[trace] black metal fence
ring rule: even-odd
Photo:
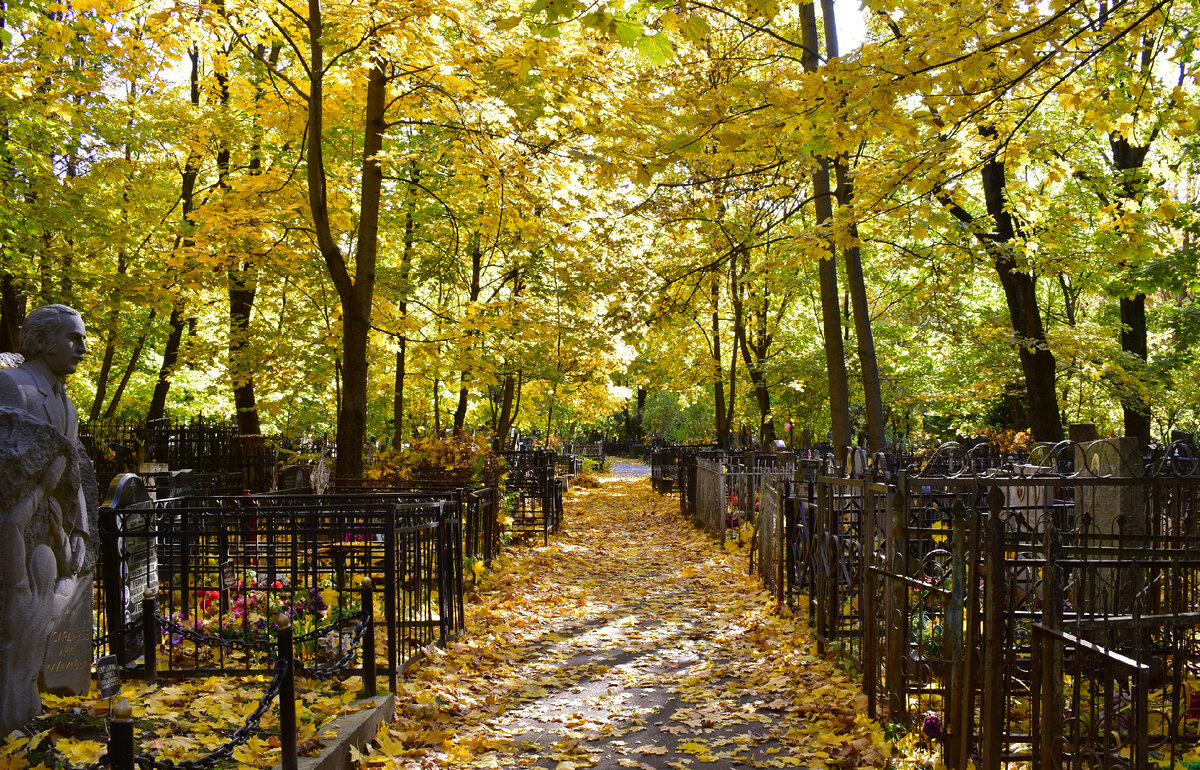
[[[316,453],[326,447],[323,441],[265,436],[242,436],[233,422],[196,418],[189,421],[164,420],[144,422],[120,421],[99,421],[81,424],[80,438],[91,459],[101,488],[106,488],[115,477],[122,473],[140,473],[151,467],[167,470],[191,469],[194,473],[194,489],[221,494],[231,494],[243,491],[264,491],[274,488],[276,467],[299,454]]]
[[[146,652],[138,637],[163,648],[151,676],[265,673],[274,663],[263,645],[272,618],[282,613],[291,619],[298,633],[298,664],[310,668],[344,655],[347,643],[346,630],[363,611],[354,577],[369,577],[381,593],[385,669],[394,688],[397,674],[431,644],[444,644],[463,630],[462,531],[458,510],[452,503],[417,493],[333,495],[293,495],[213,497],[134,502],[125,494],[103,511],[101,537],[105,556],[97,583],[97,606],[105,608],[98,635],[99,653],[110,652],[127,664]],[[157,616],[148,616],[140,589],[156,599]],[[159,632],[146,635],[147,623]]]
[[[806,602],[819,643],[857,663],[871,716],[905,726],[941,746],[948,767],[996,768],[1008,764],[1136,768],[1193,762],[1200,729],[1200,463],[1187,447],[1164,448],[1143,457],[1120,441],[1036,447],[1031,456],[951,447],[915,460],[847,454],[846,471],[831,462],[800,461],[791,477],[765,476],[757,493],[760,575],[775,597]],[[728,487],[709,483],[731,468],[701,451],[686,453],[680,480],[681,509],[708,522],[710,485],[726,498],[716,515],[734,510]]]
[[[818,638],[858,662],[872,715],[938,736],[949,767],[965,767],[972,757],[983,767],[1030,762],[1041,767],[1087,756],[1098,766],[1143,767],[1149,750],[1174,763],[1196,742],[1200,712],[1187,719],[1200,665],[1200,558],[1196,558],[1200,501],[1200,477],[1097,475],[1085,449],[1069,447],[1047,455],[1045,466],[1008,465],[979,474],[968,464],[958,476],[899,475],[891,485],[869,472],[860,479],[821,475],[809,494],[813,525],[804,554],[792,576],[808,596]]]

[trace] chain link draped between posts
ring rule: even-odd
[[[233,648],[245,650],[267,650],[275,645],[268,635],[257,639],[230,639],[190,629],[156,612],[153,617],[156,623],[170,634],[193,642],[197,644],[214,646],[229,649]],[[330,624],[296,636],[293,642],[302,643],[314,641],[332,632],[355,628],[356,640],[360,639],[365,625],[364,619],[369,613],[364,610],[353,615],[342,617]]]
[[[231,757],[236,748],[246,743],[254,732],[258,729],[262,718],[280,692],[284,678],[288,675],[289,662],[282,657],[275,661],[272,679],[256,708],[247,718],[244,724],[235,730],[230,740],[205,756],[192,760],[175,761],[170,759],[158,759],[148,753],[142,753],[133,757],[134,763],[142,770],[197,770],[215,767],[218,763]],[[99,768],[112,766],[110,756],[105,753],[92,768]]]
[[[284,696],[294,699],[293,675],[298,672],[317,678],[330,678],[349,667],[363,643],[363,638],[374,622],[369,603],[353,615],[342,617],[328,625],[294,637],[289,624],[280,631],[278,655],[274,663],[272,679],[255,709],[224,744],[201,758],[178,761],[158,758],[147,753],[133,755],[132,750],[132,722],[125,720],[124,748],[116,748],[110,736],[110,750],[91,768],[114,767],[123,768],[135,765],[143,770],[196,770],[215,767],[219,763],[230,758],[237,747],[245,744],[259,727],[263,716],[277,697],[281,698],[281,729],[294,740],[295,728],[293,711],[289,720],[282,710]],[[312,642],[334,632],[340,633],[349,629],[352,633],[352,639],[346,651],[335,661],[309,669],[297,663],[292,652],[297,642]],[[229,648],[266,651],[273,643],[223,638],[189,629],[153,611],[154,621],[169,633],[199,644]],[[364,602],[370,601],[369,587],[364,594]],[[286,618],[281,615],[280,622],[287,624]]]
[[[353,616],[341,619],[335,626],[343,625],[342,621],[351,621],[343,626],[353,628],[353,637],[345,652],[336,660],[319,666],[307,667],[297,663],[297,672],[315,678],[329,678],[349,667],[362,643],[362,639],[371,621],[371,613],[365,609]],[[311,632],[304,637],[320,638],[331,631],[326,631],[323,633]],[[364,652],[364,655],[375,654],[373,650]]]

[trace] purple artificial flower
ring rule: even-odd
[[[922,731],[924,735],[930,738],[937,738],[941,736],[943,731],[943,727],[940,719],[935,713],[927,713],[924,717],[922,727]]]

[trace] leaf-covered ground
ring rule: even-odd
[[[892,750],[880,726],[865,717],[866,699],[847,672],[817,654],[805,621],[775,607],[756,577],[748,576],[745,552],[725,549],[681,519],[676,498],[656,495],[646,479],[607,477],[598,488],[571,490],[562,531],[550,544],[513,548],[483,578],[471,601],[466,635],[413,669],[402,679],[397,721],[382,729],[364,767],[590,767],[676,768],[884,766]]]
[[[258,704],[267,684],[264,677],[206,677],[148,685],[138,680],[123,682],[120,696],[134,707],[136,751],[176,763],[199,759],[228,741]],[[54,770],[92,766],[106,751],[104,719],[109,715],[109,705],[94,688],[87,695],[77,697],[42,694],[43,714],[31,723],[29,732],[16,731],[0,740],[0,770]],[[360,698],[361,679],[353,677],[340,681],[297,680],[297,717],[301,751],[316,751],[335,736],[326,728],[334,719],[367,706]],[[270,768],[281,760],[278,709],[273,707],[264,714],[260,726],[245,743],[234,749],[232,758],[216,764],[220,768]]]

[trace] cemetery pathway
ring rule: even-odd
[[[511,547],[469,595],[468,631],[463,637],[411,669],[401,681],[396,722],[383,728],[367,765],[412,768],[444,767],[637,768],[841,767],[884,766],[891,751],[880,726],[865,718],[866,698],[836,662],[818,657],[805,621],[775,607],[756,579],[747,575],[747,552],[723,548],[681,520],[676,498],[651,492],[648,479],[606,476],[597,489],[574,488],[567,499],[564,529],[547,545]]]
[[[651,468],[640,460],[614,457],[608,459],[611,470],[611,475],[623,478],[635,478],[649,477],[651,473]]]

